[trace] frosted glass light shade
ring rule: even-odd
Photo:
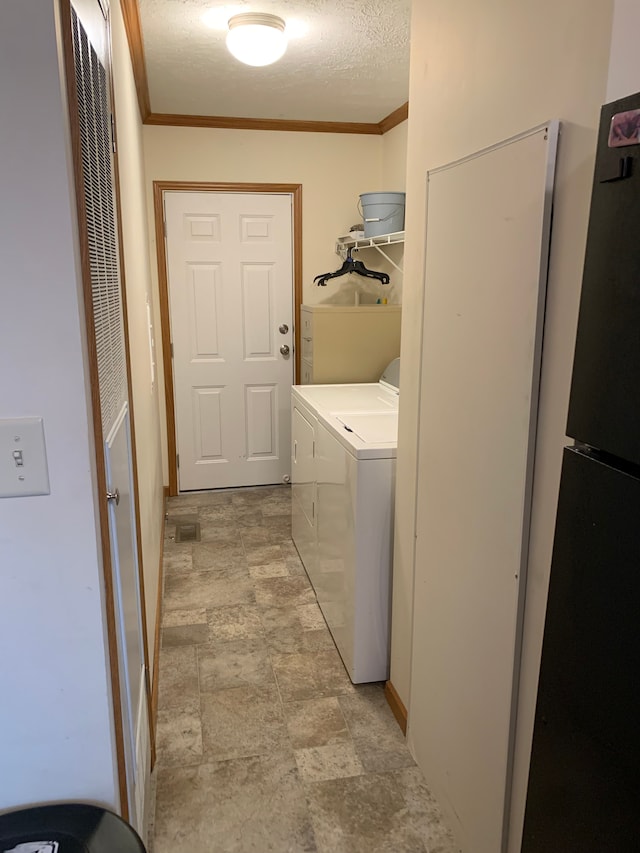
[[[268,14],[254,14],[249,13],[233,16],[228,22],[229,31],[226,40],[227,47],[233,56],[243,63],[254,66],[264,66],[274,63],[284,55],[287,47],[287,39],[285,33],[285,22],[277,16]]]

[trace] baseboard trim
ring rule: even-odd
[[[166,502],[169,491],[168,487],[164,485],[163,492],[164,497],[161,527],[160,552],[158,578],[158,589],[156,607],[156,616],[154,642],[154,650],[151,695],[151,710],[152,729],[155,734],[157,729],[158,687],[159,661],[161,630],[163,575],[164,540],[165,536]],[[155,766],[156,757],[155,742],[155,737],[151,760],[151,769]]]
[[[407,711],[391,681],[386,681],[384,690],[385,696],[390,707],[404,735],[406,736],[407,722]]]

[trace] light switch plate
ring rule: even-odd
[[[50,490],[45,445],[43,419],[30,417],[19,419],[0,419],[0,498],[41,495],[49,494]]]

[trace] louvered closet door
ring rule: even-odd
[[[149,765],[149,737],[140,586],[138,570],[128,383],[112,162],[112,133],[108,75],[101,56],[106,56],[106,23],[96,0],[74,0],[71,18],[79,133],[78,147],[82,168],[82,179],[78,188],[81,202],[80,235],[84,248],[85,293],[91,293],[89,328],[94,327],[99,397],[99,412],[104,454],[98,462],[104,464],[108,493],[109,531],[120,693],[129,821],[142,832],[144,828],[144,793]]]

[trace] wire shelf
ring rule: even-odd
[[[344,259],[349,248],[358,250],[365,248],[374,248],[396,269],[401,272],[404,271],[387,254],[382,247],[391,245],[404,243],[405,234],[404,230],[383,235],[353,239],[348,235],[338,238],[336,245],[336,253]]]

